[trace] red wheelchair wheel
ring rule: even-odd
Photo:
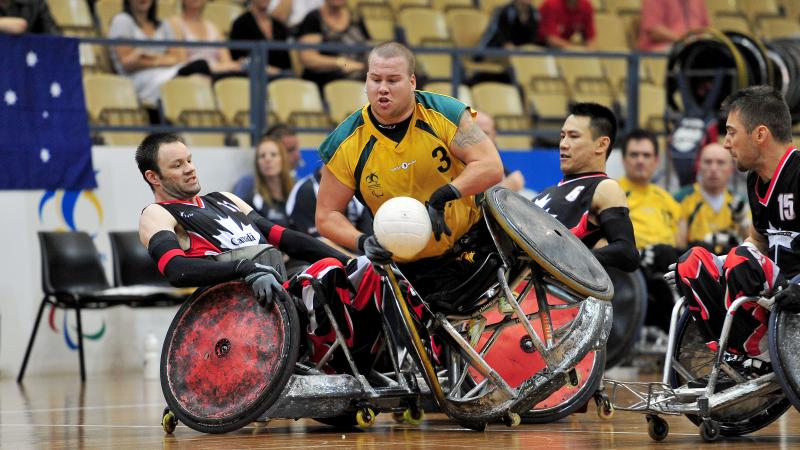
[[[161,385],[168,405],[180,421],[195,430],[208,433],[224,433],[238,429],[258,418],[273,404],[283,390],[293,371],[299,350],[299,321],[293,304],[275,301],[267,310],[256,301],[247,285],[239,281],[225,283],[199,291],[182,306],[171,323],[163,346],[161,360]]]

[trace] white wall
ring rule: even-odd
[[[41,219],[38,207],[45,191],[0,191],[0,208],[3,218],[0,222],[0,244],[6,253],[0,259],[0,377],[17,377],[42,295],[39,248],[36,231],[67,230],[68,226],[60,205],[61,191],[43,205]],[[97,173],[98,188],[94,191],[100,207],[99,211],[84,192],[77,201],[74,216],[76,228],[96,235],[95,242],[106,263],[108,278],[111,282],[109,231],[136,230],[140,211],[153,200],[152,193],[143,181],[134,161],[135,149],[123,147],[94,147],[93,152],[94,166]],[[84,340],[87,374],[126,370],[141,370],[144,337],[151,331],[162,339],[175,312],[174,308],[152,308],[134,309],[119,307],[98,311],[84,311],[82,315],[84,334],[94,333],[105,321],[107,333],[97,341]],[[252,151],[232,148],[193,148],[192,152],[204,193],[220,190],[230,190],[237,179],[252,168]],[[64,372],[79,377],[77,352],[69,350],[62,334],[57,334],[48,327],[48,307],[42,320],[25,378],[39,374]],[[61,333],[65,311],[56,310],[55,324]],[[75,313],[69,312],[68,319],[70,335],[75,338]]]

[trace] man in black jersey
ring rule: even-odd
[[[639,257],[635,244],[632,225],[629,217],[625,194],[617,182],[605,174],[606,161],[611,151],[617,131],[617,123],[613,112],[601,105],[593,103],[577,103],[570,108],[570,113],[562,127],[559,148],[561,169],[564,175],[563,180],[556,185],[545,189],[535,197],[534,203],[555,217],[566,226],[591,249],[598,260],[604,267],[616,267],[626,271],[634,271],[638,267]]]
[[[342,328],[359,363],[362,355],[368,355],[379,333],[380,312],[375,306],[375,295],[380,279],[366,258],[352,259],[311,236],[281,227],[262,217],[241,199],[230,193],[215,192],[202,196],[198,195],[201,189],[190,151],[178,134],[156,133],[146,137],[137,149],[136,160],[143,177],[153,191],[156,202],[146,207],[140,216],[139,229],[140,238],[161,271],[174,286],[207,286],[241,278],[249,284],[260,301],[268,304],[275,298],[285,298],[285,287],[301,300],[308,313],[303,315],[312,345],[311,354],[324,354],[324,347],[332,345],[333,332],[325,314],[321,312],[322,305],[327,301],[339,323],[349,325]],[[248,246],[269,243],[294,258],[316,262],[303,272],[317,278],[322,283],[325,299],[319,299],[307,281],[299,282],[286,281],[282,286],[276,269],[246,259],[219,261],[206,257]]]
[[[701,247],[694,247],[681,256],[677,265],[678,289],[688,302],[710,347],[716,348],[727,307],[743,296],[770,296],[778,292],[775,301],[791,309],[797,309],[799,295],[795,279],[788,289],[781,290],[787,280],[800,275],[800,221],[796,214],[795,200],[800,196],[800,154],[791,144],[791,118],[788,106],[779,92],[770,86],[752,86],[731,94],[722,105],[728,113],[724,145],[731,153],[739,170],[749,170],[747,181],[748,196],[753,218],[750,234],[743,245],[734,248],[725,256],[716,256]],[[757,303],[746,303],[734,316],[727,351],[769,361],[766,335],[769,312]]]

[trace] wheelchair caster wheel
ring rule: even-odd
[[[403,423],[411,425],[419,425],[423,422],[424,418],[424,411],[421,409],[416,409],[416,412],[410,408],[403,410],[402,417]]]
[[[521,422],[521,418],[519,414],[513,412],[509,412],[503,417],[502,421],[506,426],[511,427],[517,427]]]
[[[364,408],[357,411],[356,416],[356,422],[359,427],[365,429],[371,427],[375,423],[376,415],[371,408]]]
[[[614,416],[615,410],[609,399],[604,395],[595,395],[595,401],[597,409],[597,414],[600,419],[607,420],[611,420]]]
[[[714,420],[710,419],[704,419],[699,428],[700,434],[703,440],[707,442],[713,442],[717,440],[720,436],[721,432],[721,428],[718,422]]]
[[[161,423],[163,429],[165,433],[169,434],[173,433],[177,425],[178,421],[173,412],[170,411],[169,408],[165,408],[162,414],[162,418]]]
[[[648,434],[653,440],[658,441],[664,440],[668,435],[669,431],[669,427],[668,422],[662,418],[658,416],[652,415],[647,415],[648,429]]]

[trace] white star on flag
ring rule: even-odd
[[[49,117],[49,113],[46,109],[45,111],[43,111],[42,116],[45,120],[46,119]]]
[[[37,54],[33,51],[29,51],[26,56],[26,62],[28,67],[33,67],[37,64],[38,60]]]
[[[40,152],[40,158],[43,163],[47,163],[51,157],[49,150],[46,148],[42,148]]]
[[[57,82],[53,82],[50,87],[50,93],[52,97],[57,98],[61,95],[62,90],[60,84]]]
[[[12,90],[7,90],[4,96],[4,100],[5,102],[8,106],[12,106],[16,103],[17,99],[16,93]]]

